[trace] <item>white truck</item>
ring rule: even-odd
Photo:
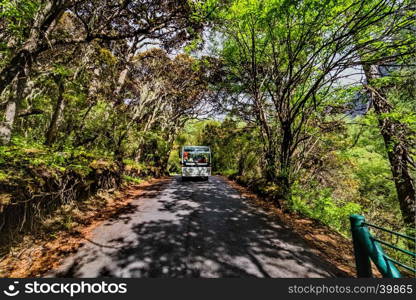
[[[182,169],[182,180],[191,177],[200,177],[207,181],[211,173],[211,152],[210,147],[206,146],[183,146],[180,153]]]

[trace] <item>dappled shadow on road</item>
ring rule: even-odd
[[[173,186],[154,199],[158,204],[156,209],[161,216],[134,224],[128,237],[118,237],[109,241],[107,245],[121,245],[117,247],[107,246],[93,248],[96,253],[88,254],[88,261],[77,260],[60,276],[71,277],[83,276],[82,266],[86,264],[94,264],[94,260],[104,252],[114,266],[101,266],[97,272],[96,276],[139,277],[313,277],[346,276],[343,272],[314,255],[302,239],[259,208],[253,208],[233,190],[217,178],[210,178],[211,182],[200,182],[190,181],[182,182],[180,178],[176,178]],[[135,211],[135,207],[129,207],[122,213],[108,222],[105,226],[110,226],[115,222],[125,222],[130,220]],[[156,193],[144,196],[156,197]]]
[[[115,223],[122,222],[125,224],[131,222],[132,214],[136,212],[139,205],[130,203],[125,206],[118,209],[116,213],[111,216],[102,226],[111,226]],[[155,184],[150,185],[146,186],[142,186],[138,185],[135,189],[135,193],[127,194],[126,197],[134,198],[139,196],[142,198],[151,199],[157,197],[166,185],[166,181],[162,181]]]

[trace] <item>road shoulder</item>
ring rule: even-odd
[[[30,236],[26,236],[21,243],[12,249],[9,254],[4,255],[0,260],[0,277],[24,278],[27,277],[40,277],[49,271],[58,267],[65,258],[74,253],[89,240],[94,229],[108,219],[117,217],[117,215],[122,214],[132,201],[145,193],[149,190],[161,190],[162,187],[169,183],[172,179],[168,177],[156,179],[150,179],[139,184],[129,185],[117,191],[101,193],[89,199],[77,207],[76,212],[68,217],[76,224],[69,227],[65,230],[39,235],[35,237]]]

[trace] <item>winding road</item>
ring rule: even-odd
[[[212,278],[233,277],[337,277],[337,269],[317,256],[300,237],[260,208],[251,205],[249,200],[245,199],[222,178],[214,176],[207,181],[182,181],[180,177],[174,177],[166,182],[151,186],[125,208],[122,213],[106,221],[93,231],[91,240],[87,242],[74,254],[66,258],[61,266],[48,275],[54,277],[204,277]]]

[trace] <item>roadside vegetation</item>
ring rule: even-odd
[[[67,220],[75,217],[73,212],[86,201],[101,191],[115,190],[125,184],[138,184],[144,179],[166,175],[168,159],[175,136],[188,120],[197,116],[210,92],[207,88],[209,59],[193,57],[183,52],[176,55],[169,54],[188,45],[199,36],[205,21],[203,17],[210,6],[186,1],[144,1],[130,4],[124,1],[68,1],[0,1],[0,246],[0,255],[5,254],[27,234],[35,236],[46,232],[52,235],[59,229],[70,227]],[[51,231],[44,224],[57,217],[62,224]]]
[[[214,171],[233,179],[274,203],[284,211],[293,211],[320,221],[346,236],[349,235],[349,215],[356,213],[363,214],[369,222],[400,232],[415,235],[415,186],[416,124],[415,45],[414,17],[409,16],[414,9],[410,2],[366,1],[254,1],[232,1],[229,8],[218,12],[219,23],[214,27],[221,35],[223,42],[213,46],[212,53],[221,59],[222,80],[213,87],[222,96],[214,101],[217,109],[222,112],[222,121],[210,120],[201,123],[190,124],[189,133],[184,135],[192,142],[212,146]],[[414,251],[414,245],[384,234],[383,239]],[[409,256],[395,254],[412,266],[415,262]]]

